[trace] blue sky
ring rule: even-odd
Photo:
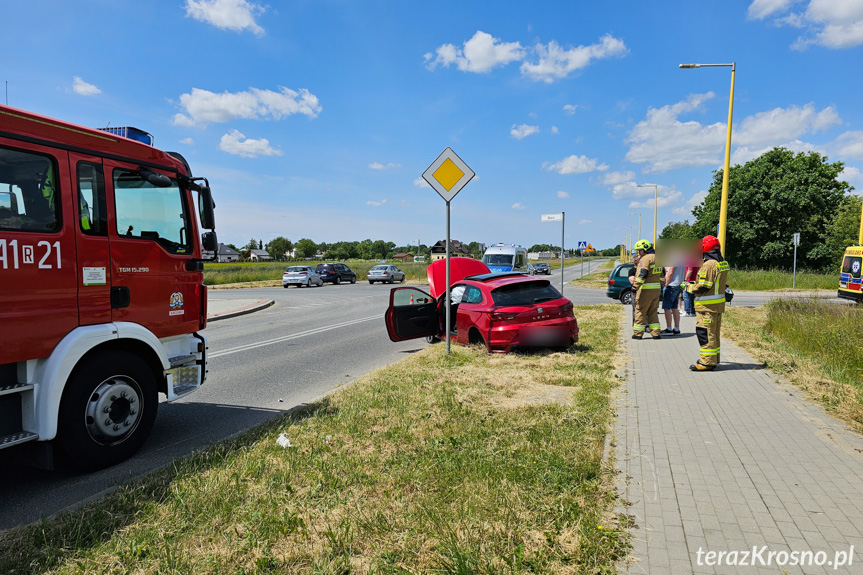
[[[153,133],[157,147],[184,153],[196,174],[208,177],[216,197],[219,240],[242,245],[251,237],[267,240],[279,235],[323,241],[374,239],[431,244],[445,235],[445,204],[433,190],[421,186],[421,174],[448,145],[478,174],[452,202],[452,237],[467,242],[558,243],[559,224],[540,222],[541,213],[567,212],[566,246],[583,240],[603,249],[624,240],[642,212],[642,236],[652,237],[654,189],[636,184],[659,184],[658,224],[690,218],[723,158],[730,83],[730,68],[678,70],[680,62],[737,63],[731,161],[743,162],[778,144],[797,151],[816,150],[846,164],[845,179],[863,188],[863,73],[863,0],[783,0],[644,2],[387,2],[208,0],[81,0],[71,1],[0,2],[6,49],[0,79],[8,83],[8,105],[93,127],[131,125]]]

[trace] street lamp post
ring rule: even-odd
[[[722,190],[719,220],[719,228],[718,232],[722,256],[725,256],[726,248],[726,236],[727,210],[729,179],[731,140],[732,126],[733,106],[736,62],[724,64],[680,64],[678,68],[685,69],[690,69],[706,67],[731,67],[731,84],[727,128]]]
[[[653,244],[656,245],[657,231],[657,214],[658,192],[658,184],[638,184],[637,187],[651,187],[651,186],[655,188],[654,205],[654,223]]]

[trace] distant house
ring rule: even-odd
[[[392,257],[395,259],[405,263],[409,263],[414,261],[414,255],[410,253],[397,253]]]
[[[263,250],[250,250],[248,255],[248,259],[254,262],[272,261],[272,258],[267,251]]]
[[[242,259],[242,255],[237,251],[227,246],[223,243],[220,243],[218,247],[218,263],[238,262]]]
[[[470,257],[470,254],[466,247],[458,240],[450,240],[450,253],[451,257]],[[431,252],[431,260],[432,262],[446,257],[446,243],[444,239],[436,243],[430,248]]]

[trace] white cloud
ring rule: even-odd
[[[179,143],[187,145],[192,145],[195,143],[194,142],[193,138],[189,137],[179,140]]]
[[[675,191],[670,191],[665,195],[659,195],[656,199],[656,204],[658,208],[663,208],[678,203],[683,200],[683,195],[681,192],[674,190]],[[650,197],[642,201],[632,201],[627,207],[631,209],[653,209],[654,205],[654,197]]]
[[[586,67],[596,60],[624,56],[628,51],[623,41],[608,34],[602,36],[596,44],[565,49],[553,40],[546,45],[538,43],[529,50],[523,48],[519,42],[505,42],[485,32],[478,30],[473,37],[463,43],[463,49],[449,43],[441,45],[435,51],[424,54],[424,60],[428,69],[433,70],[440,66],[447,67],[454,65],[463,72],[487,73],[495,68],[505,66],[512,62],[522,61],[520,70],[523,76],[538,81],[550,83]],[[528,53],[533,54],[533,61],[527,61]]]
[[[696,121],[682,122],[677,118],[682,114],[700,109],[704,103],[714,97],[713,91],[705,94],[692,94],[684,101],[658,108],[649,108],[646,119],[639,122],[629,133],[626,142],[631,146],[624,159],[637,164],[647,164],[645,172],[662,172],[683,167],[716,165],[718,154],[724,150],[726,123],[720,122],[705,126]]]
[[[610,186],[621,184],[635,180],[635,174],[631,171],[616,171],[612,172],[609,172],[603,175],[601,179],[602,184]]]
[[[230,154],[248,158],[253,158],[259,156],[280,156],[284,154],[280,151],[271,147],[268,140],[263,138],[256,140],[247,138],[237,130],[234,130],[222,136],[220,143],[220,149]]]
[[[366,202],[367,205],[375,207],[379,207],[387,203],[388,199],[384,199],[379,202],[377,201],[370,200]]]
[[[523,124],[517,126],[513,123],[510,133],[513,138],[520,140],[530,135],[535,134],[540,132],[540,128],[538,126],[534,126]]]
[[[797,153],[815,151],[824,152],[824,150],[812,144],[796,139],[795,140],[774,145],[769,145],[758,148],[751,148],[744,146],[737,147],[733,150],[730,161],[731,165],[742,164],[756,158],[778,146],[785,148],[793,152]]]
[[[512,209],[518,210],[522,210],[526,208],[527,207],[520,203],[515,203],[512,205]]]
[[[566,50],[560,47],[554,40],[545,45],[538,44],[533,47],[538,59],[534,62],[523,61],[520,69],[523,75],[534,80],[550,83],[557,79],[565,78],[571,73],[586,67],[591,64],[593,60],[624,56],[628,51],[623,41],[608,34],[600,39],[599,43],[586,46],[580,46]]]
[[[608,169],[607,164],[600,164],[599,160],[581,155],[582,156],[571,155],[558,162],[550,164],[546,163],[542,166],[549,171],[554,171],[563,175],[587,173],[595,171],[604,171]]]
[[[564,191],[558,191],[557,193],[557,197],[561,199],[566,199],[570,197],[568,193]]]
[[[557,126],[552,126],[550,130],[552,134],[559,134],[559,130]]]
[[[838,179],[846,181],[856,189],[859,189],[863,184],[863,172],[858,168],[850,166],[845,166],[842,172],[838,175]]]
[[[736,144],[746,146],[771,144],[776,145],[783,141],[797,138],[804,134],[822,131],[842,122],[833,106],[829,106],[820,111],[816,111],[813,102],[802,107],[794,106],[787,108],[779,108],[755,114],[746,118],[734,129],[733,138]]]
[[[424,178],[420,177],[418,177],[413,181],[413,185],[419,188],[431,188],[431,186]]]
[[[524,51],[518,42],[505,43],[483,31],[477,31],[474,36],[463,44],[464,48],[460,50],[451,44],[445,44],[435,49],[436,56],[430,53],[425,54],[428,69],[434,70],[438,65],[447,67],[454,63],[460,71],[479,73],[487,73],[496,67],[503,66],[513,61],[518,61],[524,58]]]
[[[592,220],[588,219],[583,219],[579,221],[580,226],[581,225],[584,225],[592,223]]]
[[[377,162],[368,165],[370,169],[382,171],[394,168],[401,167],[401,164],[389,163],[385,165]]]
[[[226,92],[219,94],[194,87],[191,92],[180,96],[180,104],[185,110],[186,114],[176,114],[173,121],[174,125],[189,126],[212,123],[222,123],[238,119],[266,119],[279,120],[290,115],[302,114],[314,119],[322,110],[318,98],[305,89],[295,91],[281,86],[279,92],[251,88],[247,91],[234,93]]]
[[[264,33],[264,29],[256,23],[256,17],[266,11],[263,6],[244,0],[186,0],[186,16],[202,22],[210,24],[218,28],[240,32],[248,30],[259,36]]]
[[[797,0],[754,0],[747,10],[747,16],[749,19],[760,20],[778,12],[784,12]]]
[[[795,50],[805,50],[811,45],[818,45],[831,49],[845,49],[863,45],[863,3],[859,0],[809,0],[804,11],[787,13],[792,5],[801,0],[754,0],[748,10],[748,18],[761,20],[771,16],[785,15],[774,20],[775,25],[806,29],[806,33],[797,38],[790,47]]]
[[[863,131],[847,131],[840,135],[828,146],[834,154],[843,158],[847,158],[859,160],[863,160]]]
[[[101,93],[101,91],[97,86],[88,83],[84,81],[81,77],[75,76],[73,79],[73,91],[78,94],[86,96],[95,95]]]
[[[563,106],[563,110],[565,114],[570,116],[575,114],[575,113],[577,109],[577,105],[568,104]]]
[[[685,217],[691,216],[693,207],[701,204],[707,196],[707,191],[703,190],[694,194],[685,204],[675,208],[672,211],[675,215]]]

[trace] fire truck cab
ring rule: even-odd
[[[212,197],[206,178],[194,178],[183,157],[117,134],[78,126],[0,105],[0,449],[26,444],[49,446],[48,453],[59,452],[75,465],[89,470],[105,467],[126,459],[141,447],[154,425],[160,392],[171,402],[196,390],[207,378],[206,295],[203,279],[203,251],[217,251]]]

